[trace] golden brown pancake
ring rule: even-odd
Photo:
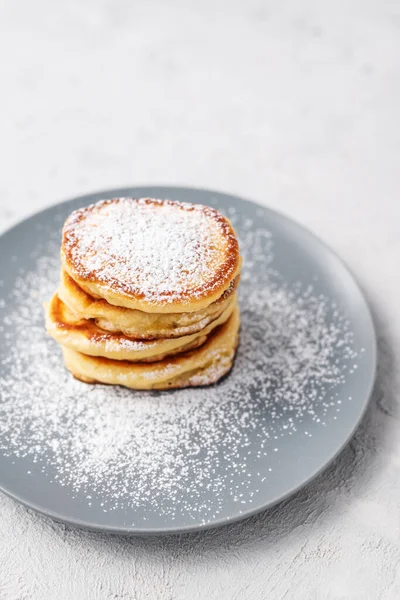
[[[220,298],[239,274],[241,263],[237,238],[229,220],[213,208],[187,203],[149,199],[117,198],[112,200],[105,200],[73,212],[64,224],[61,252],[63,267],[82,289],[95,298],[102,298],[111,304],[150,313],[176,313],[201,311]]]
[[[238,308],[236,308],[226,323],[218,327],[201,347],[154,363],[135,363],[85,355],[69,348],[63,346],[63,353],[66,366],[76,378],[92,383],[96,382],[121,385],[135,389],[165,389],[203,385],[208,385],[217,381],[231,369],[238,341],[238,333],[240,321]]]
[[[46,315],[46,325],[48,333],[58,342],[64,346],[88,355],[105,357],[110,359],[134,361],[157,361],[164,357],[183,352],[198,346],[205,342],[212,331],[227,321],[231,315],[236,305],[236,294],[233,295],[231,302],[221,315],[200,332],[191,335],[178,338],[147,340],[140,340],[125,336],[123,333],[108,332],[98,327],[94,320],[81,319],[66,306],[56,293],[47,306]]]
[[[114,332],[121,332],[128,336],[140,339],[152,339],[181,337],[199,332],[215,320],[219,318],[231,303],[234,292],[239,282],[240,276],[237,276],[230,286],[217,301],[200,311],[187,313],[149,313],[108,304],[107,300],[94,298],[78,286],[76,282],[62,268],[58,296],[70,310],[82,319],[94,319],[97,325],[104,330]]]

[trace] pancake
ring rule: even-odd
[[[127,361],[117,361],[104,358],[88,356],[63,346],[63,352],[65,364],[75,377],[83,381],[91,383],[100,383],[120,385],[134,389],[168,389],[211,384],[216,382],[231,369],[238,341],[238,335],[240,320],[238,307],[236,308],[226,323],[215,329],[206,342],[200,348],[154,363],[134,363]]]
[[[138,339],[152,339],[181,337],[199,332],[221,316],[230,304],[235,290],[239,282],[240,275],[236,277],[229,287],[217,301],[200,311],[185,313],[151,313],[110,305],[106,300],[94,298],[78,286],[76,282],[62,268],[58,296],[70,310],[83,319],[94,319],[97,325],[104,330],[114,332],[121,332],[128,336]]]
[[[228,320],[236,306],[236,293],[232,297],[230,303],[223,313],[209,325],[198,333],[177,338],[146,340],[139,340],[127,337],[122,332],[115,333],[105,331],[99,327],[94,320],[81,319],[71,311],[62,301],[56,293],[47,306],[46,313],[46,327],[49,334],[58,342],[67,347],[87,355],[105,357],[110,359],[130,361],[157,361],[167,356],[183,352],[203,344],[214,329]]]
[[[110,200],[105,200],[73,212],[67,220],[63,229],[61,256],[64,269],[80,287],[94,298],[103,298],[110,304],[150,313],[177,313],[201,311],[220,298],[240,272],[241,261],[237,238],[229,220],[211,207],[167,200],[117,198]]]

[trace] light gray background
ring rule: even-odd
[[[400,120],[400,5],[387,0],[331,1],[186,1],[72,0],[68,2],[3,0],[0,4],[0,153],[0,225],[3,229],[36,210],[60,200],[97,189],[144,183],[184,184],[219,189],[252,198],[287,213],[315,231],[343,256],[366,290],[376,316],[381,350],[380,373],[373,402],[354,440],[330,469],[309,487],[275,509],[241,524],[188,537],[156,539],[116,538],[72,531],[35,515],[5,497],[0,497],[0,600],[185,599],[331,599],[390,600],[400,597],[400,436],[398,402],[400,379],[397,362],[400,351]]]

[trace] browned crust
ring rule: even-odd
[[[91,319],[85,319],[77,317],[77,321],[66,320],[65,315],[65,306],[56,293],[52,298],[48,306],[49,316],[54,326],[55,327],[60,330],[71,331],[79,331],[83,333],[88,340],[94,343],[99,342],[105,342],[113,340],[123,340],[128,337],[121,333],[115,332],[108,332],[99,328],[95,321]],[[136,342],[136,338],[130,336],[129,339]],[[144,342],[138,339],[137,342]]]
[[[161,391],[198,387],[206,387],[215,384],[227,375],[229,374],[232,369],[234,362],[234,358],[225,370],[217,371],[214,376],[209,376],[207,382],[202,383],[200,384],[192,380],[191,373],[183,374],[179,377],[175,379],[156,384],[151,389]],[[106,383],[71,371],[72,376],[79,381],[92,385],[105,385],[114,386],[117,384]],[[237,348],[239,341],[239,334],[237,333],[234,341],[233,351],[236,355]]]
[[[60,298],[76,316],[76,320],[80,318],[85,319],[93,319],[100,329],[114,333],[122,333],[128,337],[140,340],[169,339],[191,335],[200,331],[219,317],[227,306],[226,302],[230,300],[239,285],[240,279],[240,274],[232,281],[229,287],[210,307],[215,307],[215,313],[206,320],[204,316],[199,319],[198,326],[193,325],[189,326],[179,326],[177,330],[172,330],[167,332],[161,327],[159,332],[154,331],[150,332],[141,330],[128,332],[121,328],[114,327],[110,328],[103,324],[106,319],[112,322],[116,315],[123,317],[127,312],[146,314],[139,310],[134,310],[109,304],[106,300],[94,297],[80,287],[62,267],[61,272],[61,279],[63,287],[71,294],[78,299],[82,306],[77,306],[74,302],[70,302],[70,299],[64,299],[63,294],[58,291],[57,293]],[[113,315],[102,314],[100,315],[101,310],[106,310],[111,308],[114,313]],[[167,317],[173,317],[175,313],[169,313]],[[197,313],[189,313],[192,314],[201,314],[201,310]],[[184,313],[176,313],[177,317]],[[85,311],[92,313],[88,316]],[[97,309],[99,314],[95,315]]]
[[[145,355],[138,356],[140,352],[153,352],[154,345],[167,340],[142,340],[116,332],[109,332],[99,327],[93,319],[81,319],[73,315],[58,296],[54,294],[47,306],[47,312],[46,325],[48,333],[58,341],[64,343],[57,334],[58,331],[62,335],[78,331],[89,344],[92,350],[77,351],[93,356],[103,356],[97,351],[93,351],[96,347],[106,346],[108,342],[119,344],[123,347],[125,341],[137,342],[139,346],[136,350],[132,348],[131,352],[135,354],[135,358],[129,359],[120,359],[116,357],[108,357],[108,360],[117,360],[121,364],[126,360],[130,362],[157,362],[169,357],[198,348],[204,344],[213,331],[212,324],[199,333],[174,339],[180,344],[164,350],[158,347],[159,351]],[[71,345],[64,340],[67,346]],[[214,329],[218,329],[218,323]],[[74,345],[70,346],[74,349]]]
[[[196,304],[209,298],[214,298],[217,290],[221,290],[221,294],[228,288],[233,278],[238,274],[240,266],[240,257],[238,241],[234,230],[229,220],[215,209],[209,206],[166,200],[129,198],[134,202],[139,202],[150,205],[168,204],[187,211],[200,211],[219,225],[221,233],[227,244],[225,252],[225,259],[215,272],[214,276],[201,285],[178,294],[174,291],[163,291],[163,297],[156,301],[159,306],[166,306],[169,302],[169,297],[174,296],[173,304],[182,305],[191,303],[196,297]],[[64,266],[69,274],[81,285],[88,283],[93,283],[110,290],[127,298],[131,298],[148,304],[152,304],[142,291],[116,279],[112,279],[106,283],[100,280],[96,270],[89,272],[85,269],[81,261],[74,258],[74,249],[78,242],[75,227],[90,212],[101,209],[105,206],[120,202],[121,198],[107,199],[74,211],[67,219],[63,228],[61,254]]]
[[[166,357],[161,360],[157,361],[157,367],[161,369],[181,362],[183,355],[186,359],[194,356],[198,348],[192,348],[182,353]],[[125,368],[129,368],[133,364],[144,361],[117,360],[101,356],[93,356],[83,355],[95,361],[99,364],[108,365],[113,364],[122,369]],[[209,347],[215,339],[223,336],[228,325],[229,320],[225,323],[220,325],[212,331],[205,342],[200,347],[207,351]],[[237,343],[236,341],[235,349],[236,350]]]
[[[100,382],[104,384],[122,385],[132,389],[167,389],[177,387],[202,386],[213,383],[225,375],[231,368],[238,342],[240,319],[237,307],[230,319],[215,330],[200,348],[183,353],[179,356],[162,360],[156,363],[156,371],[153,379],[154,366],[140,364],[129,361],[117,361],[105,358],[88,356],[77,351],[62,346],[66,366],[77,378],[87,382]],[[116,368],[116,376],[109,372]]]
[[[107,306],[108,302],[102,298],[95,298],[83,289],[79,285],[64,269],[61,269],[61,277],[64,281],[64,285],[72,289],[75,294],[79,296],[81,300],[87,304],[95,302],[100,306]],[[240,273],[231,282],[229,286],[213,304],[220,304],[233,294],[236,290],[240,281]],[[113,305],[113,310],[120,312],[122,314],[127,310],[126,308]]]

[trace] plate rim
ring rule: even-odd
[[[171,535],[197,532],[217,528],[244,520],[269,509],[284,501],[307,486],[329,467],[341,453],[351,440],[362,421],[369,405],[375,385],[378,362],[378,350],[376,326],[367,297],[357,278],[341,256],[309,228],[293,218],[268,206],[232,193],[219,191],[206,188],[167,184],[142,184],[118,188],[109,188],[81,195],[54,203],[42,209],[28,215],[0,233],[0,238],[10,235],[22,224],[34,219],[48,212],[54,211],[58,206],[82,202],[97,202],[102,194],[113,197],[129,196],[137,190],[150,189],[154,191],[170,190],[173,195],[173,190],[201,193],[217,196],[223,196],[234,200],[254,205],[274,216],[279,222],[286,222],[298,229],[315,244],[319,245],[324,251],[351,279],[363,306],[369,329],[371,362],[373,367],[370,373],[367,391],[361,412],[344,440],[333,455],[320,467],[300,483],[295,485],[284,494],[280,494],[268,501],[243,511],[232,517],[225,516],[207,523],[173,527],[173,526],[150,528],[126,526],[117,527],[91,523],[85,521],[64,516],[54,510],[47,510],[9,490],[5,489],[0,480],[0,491],[27,508],[56,521],[70,526],[89,531],[116,535],[145,536]]]

